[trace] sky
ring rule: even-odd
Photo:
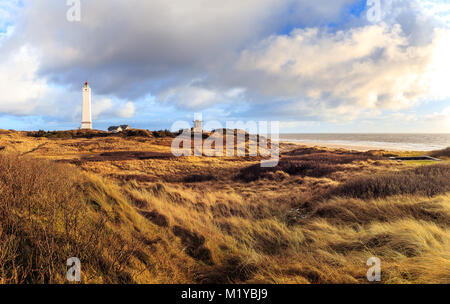
[[[225,121],[279,121],[281,133],[450,133],[450,3],[446,0],[219,0],[68,0],[0,0],[0,128],[22,130],[62,130],[79,128],[81,118],[81,87],[87,80],[93,89],[93,128],[104,129],[111,125],[128,124],[135,128],[170,129],[176,120],[192,121],[195,113],[202,113],[205,121],[218,120],[225,126]]]

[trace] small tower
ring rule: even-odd
[[[202,121],[200,120],[195,120],[194,123],[194,127],[193,129],[194,133],[201,133],[202,131]]]
[[[89,86],[88,82],[86,82],[83,87],[82,92],[82,114],[81,129],[92,129],[91,105],[91,89]]]

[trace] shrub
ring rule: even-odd
[[[38,137],[55,138],[62,139],[83,138],[106,137],[110,135],[108,132],[96,130],[78,130],[56,131],[50,131],[38,130],[40,131],[35,131],[29,132],[28,131],[27,136],[34,137]]]
[[[183,179],[184,182],[191,183],[201,182],[208,181],[216,180],[216,179],[213,175],[209,174],[194,174],[189,176],[188,176]]]
[[[432,151],[430,155],[434,157],[450,157],[450,147],[446,147],[448,148],[442,150]]]
[[[450,165],[438,164],[439,165],[422,166],[411,170],[396,172],[374,176],[364,177],[351,180],[332,191],[333,195],[362,198],[373,198],[386,197],[392,195],[411,194],[415,194],[427,196],[432,196],[450,191]]]
[[[143,137],[153,137],[153,135],[150,131],[146,130],[138,129],[129,129],[121,132],[121,133],[127,137],[132,137],[136,136]]]
[[[66,268],[66,260],[71,257],[78,257],[83,263],[84,274],[104,278],[104,280],[131,282],[131,277],[115,266],[125,264],[129,256],[126,252],[130,246],[118,235],[109,230],[106,224],[106,220],[89,209],[82,188],[83,179],[81,173],[72,166],[46,161],[1,154],[0,159],[0,276],[2,283],[58,283],[65,282]]]
[[[130,137],[175,137],[176,135],[168,130],[154,131],[150,131],[142,129],[129,129],[118,133],[112,133],[104,131],[96,130],[79,130],[57,131],[46,131],[42,130],[29,132],[26,134],[31,137],[38,137],[55,138],[62,139],[85,138],[108,137],[115,137],[119,136]]]
[[[166,130],[153,131],[152,133],[154,137],[158,138],[169,137],[176,137],[176,134],[171,132],[170,131],[166,129]]]
[[[351,152],[343,153],[322,151],[322,150],[299,149],[292,152],[280,160],[277,166],[270,168],[262,168],[259,163],[242,169],[237,176],[238,179],[248,182],[272,176],[272,172],[281,171],[291,175],[296,175],[316,177],[324,177],[340,169],[339,165],[351,163],[357,161],[363,161],[370,158],[375,159],[375,157],[370,154],[366,153]]]

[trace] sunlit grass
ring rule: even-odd
[[[232,158],[129,159],[124,160],[82,161],[83,156],[111,151],[148,151],[166,153],[170,148],[166,139],[122,138],[112,141],[99,138],[90,140],[31,138],[13,132],[0,135],[0,145],[7,146],[0,158],[0,189],[2,196],[0,208],[0,279],[2,283],[65,283],[65,259],[78,255],[82,261],[83,283],[366,283],[367,259],[375,255],[382,260],[382,283],[450,283],[450,193],[446,190],[450,183],[449,177],[444,174],[447,164],[441,161],[435,171],[427,162],[394,162],[379,155],[357,155],[331,150],[320,156],[313,149],[296,161],[309,161],[308,171],[285,163],[272,172],[265,172],[248,182],[236,178],[241,171],[256,164],[256,161]],[[421,182],[421,173],[440,182],[426,184],[427,188],[404,188],[403,181]],[[383,195],[361,195],[356,191],[338,191],[359,183],[356,189],[383,189]],[[333,170],[317,175],[313,165],[334,165]],[[52,243],[50,255],[43,244]]]

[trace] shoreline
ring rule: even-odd
[[[325,148],[341,149],[352,150],[362,152],[366,152],[372,150],[394,151],[399,152],[427,152],[426,150],[414,149],[410,149],[397,147],[379,146],[361,145],[355,144],[357,145],[347,144],[330,143],[324,142],[315,142],[313,141],[303,142],[284,140],[279,141],[280,144],[312,147]],[[428,150],[431,151],[433,150]]]

